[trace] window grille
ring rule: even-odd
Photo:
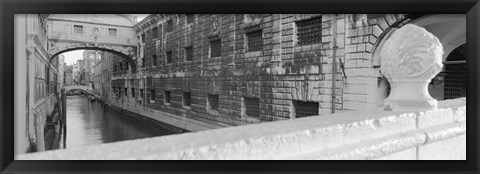
[[[211,41],[210,44],[210,57],[220,57],[221,55],[221,40],[219,39],[217,40]]]
[[[246,34],[247,38],[248,48],[248,52],[259,51],[263,50],[262,49],[263,43],[262,34],[262,30],[258,30],[256,31],[250,32]]]
[[[164,102],[166,103],[170,103],[170,91],[164,91]]]
[[[191,106],[191,93],[189,92],[183,92],[183,105],[186,106]]]
[[[298,101],[294,101],[295,113],[295,117],[298,118],[318,115],[319,103],[317,102],[308,102]]]
[[[151,96],[150,100],[155,101],[155,90],[151,90],[150,93],[150,98]]]
[[[310,19],[298,21],[296,23],[297,27],[298,45],[309,45],[314,44],[321,43],[322,31],[322,21],[321,17],[316,17]]]
[[[260,103],[258,98],[244,98],[244,105],[246,110],[245,110],[246,115],[250,117],[255,117],[259,118],[259,115]]]
[[[167,51],[166,54],[167,59],[167,63],[172,63],[172,59],[173,55],[172,51]]]
[[[74,33],[83,33],[83,26],[79,25],[74,25]]]
[[[209,94],[208,96],[208,100],[210,107],[210,109],[218,109],[219,107],[219,95],[215,95]]]
[[[140,89],[140,98],[143,98],[144,96],[144,90],[142,89]]]
[[[152,55],[152,62],[153,66],[157,66],[157,56],[156,55]]]
[[[187,24],[193,23],[194,21],[194,14],[187,14],[186,16],[187,20]]]
[[[153,28],[152,32],[153,38],[157,38],[158,36],[158,27],[154,27],[156,28]]]
[[[193,46],[190,46],[185,48],[186,60],[189,61],[193,60]]]
[[[166,31],[167,32],[172,32],[173,30],[173,20],[171,19],[167,22]]]
[[[110,29],[107,30],[109,31],[109,35],[112,36],[117,36],[117,29],[108,28]]]
[[[444,89],[444,99],[453,99],[461,97],[465,97],[466,91],[466,77],[465,64],[450,64],[445,66],[445,72],[447,75],[445,76]]]

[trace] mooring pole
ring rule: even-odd
[[[63,108],[63,102],[62,98],[63,94],[63,89],[59,90],[61,91],[56,91],[56,95],[57,103],[56,101],[57,113],[57,120],[55,120],[57,125],[58,125],[58,138],[58,142],[55,142],[58,146],[60,149],[60,137],[62,134],[62,121],[63,113],[65,112]],[[54,136],[57,137],[57,135]],[[55,129],[56,130],[57,132],[57,129]]]
[[[62,119],[63,136],[63,148],[66,148],[66,137],[67,133],[66,122],[66,104],[65,89],[62,89]]]

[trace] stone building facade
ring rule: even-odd
[[[17,14],[15,17],[15,68],[15,114],[15,154],[19,154],[28,152],[43,151],[47,149],[44,134],[44,129],[49,120],[55,114],[54,107],[57,99],[55,94],[59,92],[63,85],[63,56],[56,56],[49,63],[50,57],[47,51],[47,41],[46,37],[47,31],[47,14]]]
[[[138,114],[190,131],[195,131],[232,126],[330,114],[343,111],[383,109],[383,101],[389,94],[389,85],[380,71],[381,59],[376,53],[381,49],[384,40],[398,28],[408,23],[420,25],[435,34],[444,45],[445,51],[444,60],[465,42],[465,34],[464,17],[454,17],[457,23],[452,24],[450,19],[434,21],[435,16],[396,14],[337,14],[216,14],[157,14],[149,16],[134,26],[138,42],[138,49],[136,59],[138,71],[133,74],[127,62],[121,59],[112,59],[112,80],[109,100],[112,104]],[[430,94],[442,93],[445,81],[443,77],[438,77],[429,86]],[[442,31],[434,30],[443,27],[448,27],[459,32]],[[433,95],[442,100],[442,95]]]
[[[66,66],[66,68],[64,72],[64,85],[67,86],[73,85],[73,65],[68,65],[70,66]]]

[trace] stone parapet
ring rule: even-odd
[[[24,160],[62,160],[66,159],[75,160],[129,160],[133,159],[146,160],[175,159],[407,159],[411,160],[430,159],[440,159],[461,160],[466,158],[466,103],[465,98],[451,100],[439,101],[439,108],[434,110],[414,111],[364,111],[346,112],[328,115],[265,123],[188,133],[105,144],[87,147],[20,155],[15,159]]]

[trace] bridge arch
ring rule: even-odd
[[[57,56],[65,52],[84,49],[87,50],[99,50],[113,53],[123,58],[131,65],[132,73],[136,72],[137,66],[134,57],[136,57],[138,46],[137,38],[135,34],[133,26],[137,23],[136,19],[131,15],[119,14],[104,14],[100,15],[96,14],[51,14],[48,16],[47,39],[47,49],[50,56],[49,63]]]
[[[112,46],[94,46],[86,44],[74,44],[71,46],[69,46],[63,49],[52,53],[49,59],[49,65],[53,59],[63,53],[71,51],[80,50],[95,50],[109,52],[117,55],[121,57],[129,63],[132,69],[132,73],[135,73],[137,68],[137,64],[132,55],[135,55],[135,52],[131,49],[124,49],[112,48]]]
[[[135,34],[133,26],[138,22],[132,15],[118,14],[50,14],[48,17],[46,30],[47,34],[47,50],[50,56],[48,63],[49,67],[54,58],[65,52],[77,50],[96,50],[108,52],[115,54],[127,61],[130,64],[131,72],[136,74],[137,68],[137,62],[134,60],[137,54],[138,45],[137,38]],[[50,68],[47,68],[47,85],[50,80]]]

